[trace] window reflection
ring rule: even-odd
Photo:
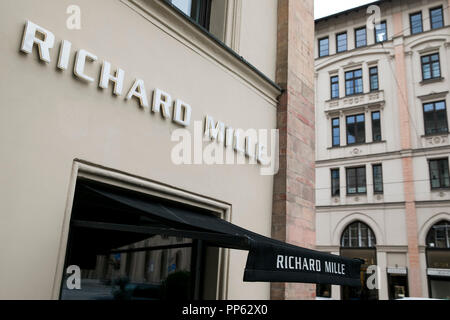
[[[192,239],[163,238],[159,235],[126,245],[114,248],[108,252],[96,255],[94,263],[89,264],[79,255],[70,262],[81,267],[81,290],[68,290],[64,285],[60,299],[69,300],[154,300],[174,298],[189,299],[190,291],[190,280],[192,244]],[[177,279],[175,291],[173,287],[173,279]]]

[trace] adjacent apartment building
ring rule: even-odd
[[[319,250],[362,259],[366,262],[362,271],[363,289],[357,290],[335,286],[318,286],[318,296],[336,299],[395,299],[407,296],[445,298],[450,298],[450,183],[449,166],[450,144],[449,128],[450,48],[450,1],[397,0],[381,1],[316,20],[315,78],[316,92],[316,210],[317,246]],[[378,286],[370,275],[373,271],[370,265],[378,265]]]

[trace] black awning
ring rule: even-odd
[[[210,245],[227,248],[249,251],[244,277],[244,281],[253,282],[289,282],[361,286],[360,275],[361,260],[345,258],[295,246],[260,235],[232,224],[208,212],[200,212],[194,209],[150,200],[127,193],[90,185],[84,187],[88,191],[112,200],[119,205],[128,207],[142,213],[144,217],[160,223],[165,227],[155,227],[142,225],[134,226],[98,222],[96,228],[105,229],[122,229],[127,232],[135,232],[141,234],[158,234],[203,240]],[[73,225],[79,227],[87,227],[82,221],[72,221]]]

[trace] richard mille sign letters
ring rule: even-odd
[[[146,89],[144,80],[136,78],[128,91],[124,92],[125,71],[118,67],[113,74],[110,62],[103,60],[101,64],[100,75],[98,86],[102,89],[108,89],[110,84],[113,83],[113,94],[118,97],[123,96],[125,101],[135,99],[146,112],[159,113],[165,119],[170,119],[176,124],[182,127],[187,127],[191,124],[192,106],[180,99],[173,99],[171,95],[157,88],[150,92]],[[267,147],[253,138],[240,134],[240,129],[234,129],[219,121],[216,124],[211,116],[207,115],[205,119],[205,136],[218,143],[223,143],[224,147],[232,147],[236,153],[241,153],[260,164],[265,165],[267,161],[266,157]],[[34,47],[38,49],[40,60],[51,64],[51,51],[55,45],[55,37],[52,32],[32,22],[27,19],[20,50],[27,54],[31,54]],[[86,72],[86,63],[95,63],[98,59],[96,55],[85,50],[81,49],[76,52],[73,72],[76,78],[87,83],[92,83],[96,80]],[[64,39],[60,45],[56,67],[60,70],[65,71],[69,68],[70,55],[72,51],[72,43]]]

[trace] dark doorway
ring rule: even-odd
[[[407,275],[402,275],[388,274],[388,281],[389,299],[392,300],[403,299],[401,298],[409,297],[408,280],[408,279]]]

